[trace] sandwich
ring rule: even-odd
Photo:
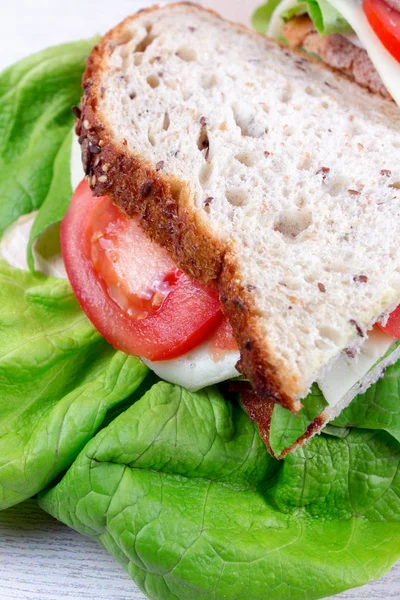
[[[400,64],[377,37],[366,52],[381,80],[379,89],[359,80],[354,69],[332,64],[310,47],[309,35],[319,35],[321,14],[344,29],[322,33],[354,40],[359,27],[339,2],[267,2],[254,15],[255,32],[190,2],[145,9],[121,22],[101,39],[59,46],[23,60],[0,75],[0,139],[3,149],[0,166],[0,463],[0,509],[36,496],[42,509],[78,531],[97,540],[117,558],[148,597],[157,599],[234,598],[316,600],[381,577],[400,557],[400,403],[400,252],[396,238],[400,228],[400,116],[396,86]]]
[[[264,410],[277,404],[296,415],[303,408],[315,383],[321,393],[317,411],[303,433],[284,452],[295,448],[340,414],[356,395],[365,391],[399,356],[400,255],[396,242],[399,226],[399,109],[391,99],[373,95],[325,66],[196,7],[182,5],[138,14],[107,34],[90,56],[83,82],[84,92],[76,125],[86,180],[72,201],[61,230],[63,254],[69,278],[82,307],[97,328],[116,348],[141,356],[162,378],[195,390],[216,380],[191,379],[203,352],[217,365],[218,381],[242,376],[242,402],[257,420],[269,449],[270,421]],[[221,339],[220,328],[229,336],[223,360],[212,358],[213,344]],[[141,235],[140,228],[158,245],[135,246],[130,239]],[[82,249],[82,229],[93,232],[86,249]],[[188,286],[181,302],[174,303],[175,293]],[[96,197],[108,197],[108,201],[91,200],[88,185]],[[113,222],[127,222],[119,235]],[[155,258],[158,246],[165,250]],[[89,221],[92,210],[97,223]]]
[[[364,0],[360,2],[341,0],[304,1],[290,0],[270,0],[260,6],[252,17],[255,29],[321,60],[329,66],[342,72],[359,84],[372,92],[400,102],[398,67],[400,59],[400,3],[396,0]]]

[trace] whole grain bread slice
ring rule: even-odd
[[[233,24],[198,6],[185,3],[141,11],[111,30],[91,52],[83,81],[84,93],[77,130],[82,144],[82,159],[89,183],[97,195],[107,194],[130,215],[137,215],[148,234],[170,251],[179,266],[194,278],[207,282],[215,279],[241,351],[240,367],[260,397],[270,397],[296,412],[312,384],[344,348],[359,348],[374,323],[400,303],[400,112],[393,102],[374,96],[336,72],[239,25]]]

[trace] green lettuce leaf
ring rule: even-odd
[[[307,11],[315,26],[315,27],[320,34],[324,35],[340,33],[350,33],[352,30],[348,23],[335,8],[332,7],[327,0],[306,0]]]
[[[60,175],[63,161],[65,169],[67,159],[69,169],[69,155],[63,145],[72,128],[74,119],[70,109],[72,105],[78,103],[81,95],[81,81],[86,59],[97,39],[93,39],[49,48],[22,60],[0,73],[0,236],[6,227],[21,215],[40,208],[49,193],[54,201],[58,184],[66,182]],[[61,188],[57,191],[62,198],[67,193],[67,189]],[[35,226],[35,236],[39,231],[39,226]]]
[[[77,303],[68,282],[45,277],[11,268],[6,262],[0,262],[0,509],[13,505],[35,494],[49,484],[60,472],[68,467],[85,445],[100,428],[109,410],[130,396],[145,378],[148,370],[139,359],[117,352],[104,340],[87,319]]]
[[[341,414],[334,422],[334,425],[341,427],[355,427],[376,430],[385,430],[400,442],[400,362],[398,362],[387,369],[383,378],[370,388],[362,395],[357,396],[352,402]]]
[[[325,35],[339,33],[349,33],[353,30],[348,23],[335,8],[330,5],[328,0],[293,0],[292,6],[286,8],[282,10],[281,17],[284,21],[288,21],[297,15],[302,13],[307,12],[312,20],[316,29],[320,34]],[[268,0],[265,4],[261,5],[254,13],[252,19],[252,24],[255,29],[262,33],[266,33],[273,13],[278,6],[282,3],[282,0]]]
[[[163,382],[154,386],[147,394],[90,441],[60,482],[40,495],[40,504],[43,509],[75,529],[96,539],[118,559],[149,598],[166,600],[221,599],[251,598],[255,600],[312,600],[331,595],[381,576],[400,557],[400,444],[386,433],[354,430],[344,438],[321,435],[282,462],[275,461],[267,453],[254,427],[240,407],[229,403],[212,387],[196,394]]]
[[[260,33],[266,33],[271,18],[274,11],[281,2],[281,0],[268,0],[268,1],[256,9],[252,16],[252,25],[254,29]]]
[[[32,252],[32,248],[33,244],[41,234],[49,227],[61,221],[69,205],[73,192],[71,182],[70,165],[72,138],[72,129],[66,136],[60,148],[54,161],[53,177],[47,194],[41,206],[31,229],[29,243],[27,249],[27,261],[31,271],[34,271],[34,260]]]
[[[294,0],[293,5],[291,8],[287,9],[283,12],[281,14],[282,19],[286,22],[297,16],[302,14],[307,13],[307,5],[306,1],[297,0]]]
[[[277,403],[275,406],[272,413],[269,442],[272,450],[275,456],[279,457],[285,449],[291,447],[306,431],[311,422],[322,412],[327,405],[322,393],[316,384],[314,384],[310,393],[303,401],[303,408],[297,416]]]

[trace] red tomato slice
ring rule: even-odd
[[[400,339],[400,306],[398,306],[390,315],[388,320],[385,326],[384,326],[379,323],[378,322],[378,326],[385,332],[389,335],[396,339]]]
[[[216,290],[192,281],[177,268],[164,249],[149,240],[135,220],[128,217],[106,197],[95,198],[86,182],[82,181],[76,190],[61,226],[61,247],[66,270],[74,292],[85,313],[101,334],[117,349],[155,361],[175,358],[196,346],[209,336],[221,319],[220,303]]]
[[[371,26],[385,47],[392,55],[396,60],[400,62],[400,13],[393,8],[385,0],[363,0],[363,5],[364,11]]]
[[[213,359],[216,361],[222,360],[228,351],[238,351],[238,346],[233,334],[232,328],[226,316],[223,316],[222,320],[209,339],[210,339],[210,351]]]

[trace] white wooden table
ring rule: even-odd
[[[145,600],[144,596],[134,585],[128,576],[113,558],[95,542],[83,537],[59,523],[41,511],[33,500],[0,513],[0,600],[56,600],[64,598],[71,600]],[[0,37],[0,69],[33,52],[48,46],[76,39],[85,38],[105,31],[127,15],[152,2],[144,0],[1,0]],[[387,599],[400,599],[400,564],[381,581],[341,595],[336,598],[359,600],[366,597],[370,600]],[[259,0],[206,0],[206,4],[224,12],[228,17],[238,20],[245,20]]]

